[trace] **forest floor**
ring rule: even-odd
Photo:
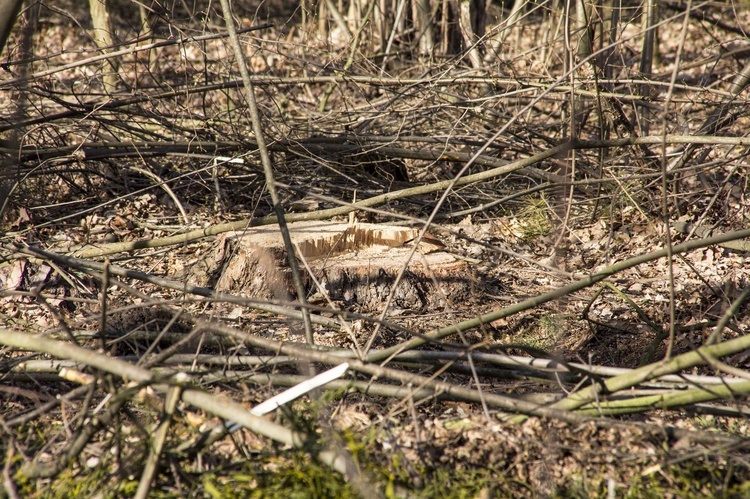
[[[651,395],[648,408],[590,415],[583,423],[520,415],[480,399],[494,393],[546,407],[602,380],[598,375],[572,376],[604,366],[626,372],[748,334],[750,323],[743,297],[750,280],[746,240],[739,245],[708,245],[667,258],[647,259],[599,281],[423,346],[418,352],[497,354],[509,359],[548,359],[570,371],[500,367],[486,360],[393,360],[377,363],[479,393],[479,403],[416,383],[381,383],[383,376],[350,373],[348,380],[372,385],[373,391],[340,383],[290,404],[268,418],[308,436],[309,442],[297,447],[278,443],[245,429],[189,456],[178,448],[221,420],[207,410],[180,404],[172,417],[160,471],[150,489],[158,496],[346,497],[351,496],[430,497],[685,497],[750,495],[750,442],[744,394],[672,407],[660,399],[694,386],[690,383],[646,382],[596,402]],[[250,336],[283,344],[305,344],[301,323],[255,305],[283,306],[295,290],[287,280],[273,297],[235,290],[237,301],[201,296],[157,281],[112,273],[117,285],[103,286],[101,276],[25,250],[33,246],[58,255],[77,255],[123,243],[156,241],[234,221],[256,221],[273,214],[254,144],[240,89],[206,90],[199,85],[226,81],[235,74],[226,40],[161,47],[145,73],[141,55],[125,55],[119,71],[135,97],[165,95],[188,80],[192,91],[132,104],[124,91],[111,108],[78,108],[66,91],[92,102],[100,67],[83,66],[57,71],[28,100],[21,156],[3,215],[0,315],[4,329],[47,335],[165,374],[188,372],[194,385],[252,408],[309,372],[306,360],[200,329],[185,316],[214,320]],[[314,341],[321,351],[366,354],[539,297],[666,246],[748,227],[749,192],[746,147],[706,146],[666,182],[634,146],[565,151],[521,170],[452,189],[428,231],[443,244],[438,251],[467,264],[443,300],[389,306],[345,299],[317,302],[320,290],[306,281],[315,306]],[[533,105],[513,92],[560,75],[562,60],[538,50],[545,24],[522,21],[507,40],[508,55],[488,72],[499,81],[492,92],[477,82],[443,86],[425,73],[467,78],[467,72],[434,60],[395,59],[389,70],[394,79],[425,78],[425,82],[370,85],[353,77],[375,77],[371,59],[358,60],[351,81],[294,83],[344,64],[349,46],[318,39],[295,27],[299,13],[272,10],[274,27],[247,35],[250,68],[260,76],[257,88],[284,208],[291,217],[453,178],[470,156],[513,116],[516,121],[466,175],[524,159],[561,142],[563,92]],[[157,427],[163,421],[164,401],[143,389],[54,476],[23,477],[30,462],[50,466],[126,385],[110,375],[74,364],[55,364],[49,355],[5,347],[0,352],[0,390],[5,492],[49,497],[133,495]],[[682,58],[673,109],[653,124],[651,134],[696,132],[726,95],[747,56],[721,57],[748,44],[725,26],[750,27],[750,17],[716,5],[682,27],[682,17],[659,27],[661,57],[654,68],[652,102],[663,105],[679,47]],[[84,257],[170,281],[210,288],[223,268],[223,232],[185,242]],[[36,73],[90,56],[96,49],[65,16],[86,17],[74,4],[69,12],[42,14],[35,39]],[[438,203],[439,191],[391,200],[327,220],[384,223],[420,228]],[[747,349],[679,371],[679,376],[748,378]],[[617,81],[635,77],[638,23],[624,23]],[[337,448],[358,472],[344,477],[311,457],[325,447]],[[57,406],[53,401],[87,383],[59,369],[98,376],[90,391]],[[591,105],[581,120],[582,140],[600,139]],[[721,134],[740,138],[750,123],[741,110]],[[242,25],[260,25],[265,13],[240,3]],[[10,98],[0,108],[5,124],[18,111]],[[730,309],[734,316],[718,338],[713,328]],[[625,99],[627,115],[635,122],[640,109]],[[575,180],[574,190],[548,181],[562,178]],[[0,91],[11,98],[23,92],[3,86]],[[638,87],[624,83],[616,89],[624,94]],[[427,150],[439,151],[434,159],[419,156]]]

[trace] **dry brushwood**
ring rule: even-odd
[[[303,2],[298,10],[283,2],[187,2],[108,11],[107,2],[48,4],[44,0],[21,11],[4,49],[0,85],[0,441],[5,491],[11,496],[65,494],[70,476],[84,495],[246,493],[236,473],[263,494],[270,478],[294,489],[286,469],[318,485],[314,461],[326,465],[325,476],[363,495],[424,495],[438,490],[448,495],[639,495],[638,483],[676,495],[742,495],[750,470],[746,444],[748,318],[747,125],[748,52],[741,37],[750,14],[715,4],[612,6],[583,2],[564,8],[545,0],[508,2],[413,0]],[[317,373],[347,363],[345,375],[260,419],[251,409]],[[470,491],[449,488],[467,470],[474,481]],[[0,14],[0,41],[13,23]],[[246,430],[225,436],[228,419]]]

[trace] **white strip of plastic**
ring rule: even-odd
[[[343,376],[349,368],[349,363],[343,363],[304,381],[276,395],[256,406],[250,411],[253,415],[262,416],[273,411],[279,407],[300,397]],[[241,428],[241,425],[233,422],[227,422],[226,425],[228,433],[233,433]]]

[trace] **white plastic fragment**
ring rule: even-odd
[[[253,408],[250,412],[256,416],[261,416],[273,411],[279,407],[300,397],[315,389],[320,387],[343,376],[349,367],[349,363],[343,363],[304,381],[272,397]],[[241,425],[233,422],[226,422],[227,432],[232,433],[241,428]]]
[[[213,158],[213,166],[215,167],[221,164],[225,163],[240,164],[244,164],[244,158],[217,156]]]

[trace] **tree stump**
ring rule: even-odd
[[[472,286],[466,262],[434,246],[426,244],[408,261],[412,247],[409,241],[418,235],[418,229],[374,224],[313,221],[289,224],[290,235],[303,273],[308,297],[327,306],[326,299],[372,311],[382,310],[389,296],[393,292],[392,308],[406,310],[440,309],[467,298]],[[278,226],[264,226],[226,234],[217,239],[214,250],[203,263],[214,267],[203,281],[217,291],[253,298],[287,300],[295,295],[282,237]],[[407,267],[398,286],[392,291],[397,275],[403,267]]]

